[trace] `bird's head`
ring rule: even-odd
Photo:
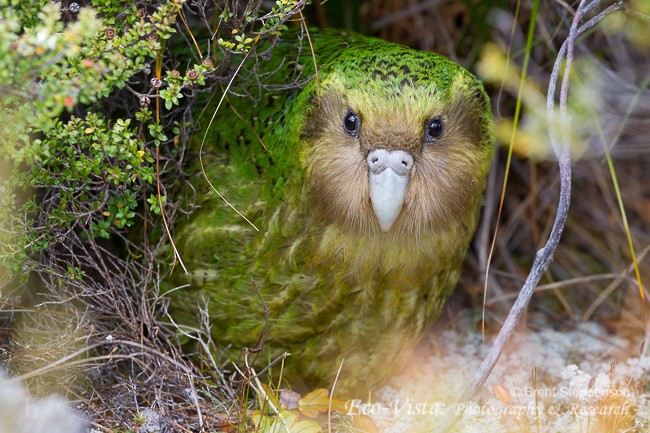
[[[328,224],[337,224],[348,230],[359,232],[418,233],[443,229],[451,222],[465,221],[469,215],[474,215],[485,186],[485,179],[492,153],[492,119],[488,99],[480,82],[466,70],[438,54],[417,51],[396,45],[371,47],[350,47],[321,68],[319,79],[313,80],[303,92],[307,94],[301,132],[301,158],[319,215]]]

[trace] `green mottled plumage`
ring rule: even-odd
[[[265,349],[273,357],[286,351],[291,353],[284,370],[291,384],[303,381],[311,386],[331,384],[341,360],[345,360],[337,388],[348,394],[363,394],[384,381],[400,366],[425,330],[433,323],[458,279],[460,267],[476,223],[492,150],[491,119],[488,99],[479,81],[459,66],[437,54],[417,51],[376,39],[325,30],[311,34],[320,74],[300,90],[260,90],[257,82],[235,90],[249,93],[257,102],[232,96],[216,117],[204,149],[205,173],[218,190],[261,230],[257,232],[214,194],[198,171],[194,181],[201,209],[176,227],[174,239],[191,275],[176,272],[171,283],[191,285],[175,292],[173,306],[179,318],[188,318],[180,312],[193,312],[202,296],[208,300],[213,336],[234,360],[243,347],[253,347],[265,325],[263,306],[255,286],[259,288],[271,313]],[[370,149],[402,149],[413,156],[414,165],[402,210],[390,231],[381,231],[370,204],[366,158]],[[313,60],[307,42],[299,54],[295,39],[276,48],[270,61],[259,60],[262,81],[271,87],[313,77]],[[445,135],[438,141],[424,144],[425,122],[440,114],[446,121]],[[352,108],[362,121],[357,139],[343,131],[343,116]]]

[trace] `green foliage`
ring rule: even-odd
[[[142,365],[154,365],[146,383],[132,365],[122,364],[117,368],[104,356],[108,373],[97,380],[100,362],[79,367],[93,372],[77,383],[64,382],[66,391],[73,386],[88,402],[88,411],[99,418],[110,411],[109,428],[138,430],[144,421],[142,414],[112,403],[123,400],[118,394],[130,392],[123,383],[138,383],[138,401],[159,401],[160,389],[173,405],[188,397],[180,391],[194,385],[193,367],[186,362],[158,363],[150,357],[169,337],[169,330],[159,325],[165,307],[158,283],[169,271],[160,258],[167,245],[161,220],[173,228],[175,219],[191,206],[192,197],[180,197],[179,187],[188,185],[184,167],[191,128],[195,126],[189,104],[214,90],[220,93],[235,74],[232,63],[240,58],[210,39],[217,29],[220,37],[243,43],[246,48],[270,47],[288,19],[303,7],[307,0],[285,1],[266,7],[265,2],[195,2],[181,10],[184,0],[91,0],[82,2],[0,0],[0,199],[0,289],[3,304],[8,307],[7,321],[24,322],[24,317],[53,317],[87,333],[74,341],[84,341],[100,355],[110,350],[119,359],[144,358]],[[138,345],[91,345],[92,341],[109,342],[114,339],[139,341]],[[257,78],[255,67],[242,69],[243,79]],[[219,22],[217,14],[233,5],[227,21]],[[145,344],[156,350],[141,350],[141,335],[148,335]],[[92,393],[77,390],[93,380]],[[16,284],[19,275],[37,284]],[[258,54],[253,50],[247,58],[251,64]],[[16,357],[12,347],[4,357]],[[205,386],[217,388],[217,380]],[[182,380],[169,382],[170,375]],[[178,31],[184,34],[169,41]]]
[[[163,3],[147,17],[134,8],[125,14],[122,2],[95,2],[98,9],[81,8],[72,22],[64,23],[59,6],[49,2],[18,2],[11,0],[0,0],[0,86],[3,96],[0,106],[1,139],[2,167],[0,193],[2,234],[0,240],[0,262],[16,272],[28,256],[50,246],[61,230],[81,225],[96,236],[108,237],[112,226],[119,229],[132,225],[141,184],[151,184],[154,180],[153,158],[146,149],[146,138],[129,118],[104,119],[100,113],[79,111],[83,117],[69,116],[80,104],[90,106],[125,85],[128,80],[161,52],[162,42],[174,33],[173,24],[179,7],[173,2]],[[147,124],[156,145],[167,138],[159,126],[151,123],[151,113],[143,109],[135,121]],[[29,228],[44,213],[47,217],[38,230]],[[31,196],[30,187],[44,197],[42,202]],[[96,12],[101,12],[104,18],[100,19]]]
[[[44,132],[43,148],[56,150],[32,169],[31,181],[34,186],[56,190],[59,194],[55,205],[50,208],[50,225],[69,228],[76,223],[80,215],[96,215],[91,221],[93,234],[102,237],[109,237],[108,227],[112,224],[121,229],[132,224],[137,204],[136,195],[141,183],[153,183],[155,178],[153,167],[154,158],[146,152],[143,141],[137,138],[136,131],[130,124],[130,119],[119,119],[111,126],[97,114],[89,113],[85,120],[73,117],[67,123],[57,122],[53,128]],[[61,143],[68,143],[64,150],[59,148]]]
[[[249,33],[274,35],[275,36],[279,35],[283,30],[287,30],[287,26],[284,23],[287,19],[295,14],[298,9],[304,5],[310,4],[312,0],[276,0],[270,11],[261,14],[261,16],[257,16],[258,11],[252,8],[246,8],[243,14],[243,20],[239,23],[235,22],[234,17],[234,13],[226,8],[222,12],[219,16],[220,19],[230,23],[233,27],[229,38],[219,38],[217,41],[220,46],[233,52],[240,53],[249,51],[255,41],[255,37],[248,36],[243,29],[237,27],[244,26],[249,27],[251,31]]]
[[[176,32],[175,21],[182,12],[183,1],[127,2],[120,0],[93,0],[87,8],[71,2],[0,0],[0,125],[0,264],[15,273],[23,270],[27,259],[59,243],[67,243],[69,234],[75,231],[82,239],[109,238],[111,233],[133,226],[138,208],[146,208],[155,216],[160,216],[168,202],[165,185],[159,186],[158,157],[173,161],[182,160],[184,147],[178,147],[179,139],[191,126],[184,114],[182,120],[172,113],[200,93],[199,89],[214,83],[217,71],[223,71],[222,83],[229,79],[231,53],[250,50],[260,38],[277,37],[288,19],[309,2],[305,0],[280,0],[268,7],[255,3],[231,11],[224,5],[222,44],[214,44],[214,49],[224,49],[223,57],[211,52],[211,59],[168,40]],[[172,184],[180,180],[177,172]]]

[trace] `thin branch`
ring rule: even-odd
[[[552,261],[567,219],[570,201],[571,185],[571,158],[568,140],[570,126],[570,117],[567,112],[568,87],[571,67],[576,39],[610,13],[623,7],[622,1],[612,5],[580,27],[580,20],[591,10],[599,4],[601,0],[595,0],[585,5],[585,0],[581,0],[580,4],[572,22],[568,38],[562,45],[555,62],[547,93],[547,115],[550,139],[559,164],[560,174],[560,194],[557,213],[546,245],[538,251],[532,268],[498,335],[478,371],[457,402],[459,406],[472,399],[489,376],[513,333],[531,298],[535,288]],[[560,95],[560,114],[562,133],[559,138],[555,127],[556,118],[555,111],[555,98],[557,82],[561,66],[566,57],[566,61]],[[449,431],[462,416],[462,411],[454,411],[453,414],[444,419],[435,431],[441,433]]]
[[[252,227],[259,232],[259,229],[242,213],[221,194],[214,186],[205,172],[205,168],[202,156],[204,145],[207,139],[207,135],[219,109],[227,95],[228,92],[238,74],[255,45],[259,41],[260,37],[259,34],[255,39],[250,50],[247,51],[244,57],[239,65],[236,69],[226,87],[221,98],[214,111],[207,127],[201,143],[199,154],[199,159],[200,167],[206,181],[212,190],[233,210]]]

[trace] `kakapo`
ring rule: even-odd
[[[481,82],[461,66],[436,53],[419,51],[370,37],[333,30],[311,31],[317,73],[311,50],[289,37],[275,48],[269,60],[257,59],[260,78],[234,88],[236,93],[249,93],[250,98],[230,96],[217,114],[201,151],[205,173],[196,166],[193,182],[200,208],[188,219],[176,224],[174,240],[190,274],[176,271],[167,283],[185,287],[173,292],[172,312],[186,320],[192,319],[203,298],[207,301],[214,338],[232,359],[237,359],[242,348],[255,346],[266,325],[262,297],[270,312],[263,353],[256,361],[259,368],[286,351],[292,354],[285,362],[284,375],[288,382],[330,387],[342,362],[336,393],[365,395],[397,371],[429,326],[434,322],[459,278],[460,268],[476,226],[493,150],[492,117],[489,100]],[[205,175],[219,192],[256,226],[259,231],[226,205],[207,183]],[[288,91],[284,85],[302,81],[302,85]],[[195,151],[204,136],[197,134]]]

